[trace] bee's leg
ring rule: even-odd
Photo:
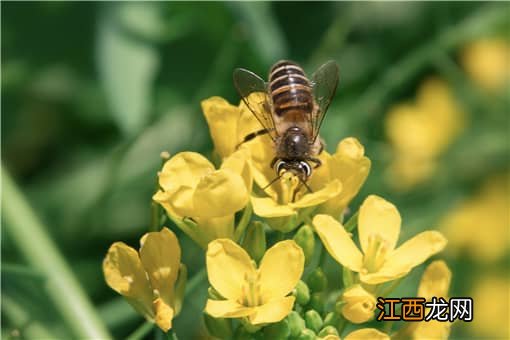
[[[315,168],[317,168],[322,165],[322,161],[321,160],[317,158],[310,157],[305,160],[309,161],[315,163],[314,169]]]
[[[324,150],[325,146],[325,144],[322,138],[319,137],[319,138],[320,147],[318,152],[319,156]]]
[[[240,145],[241,145],[261,135],[267,134],[272,130],[268,129],[262,129],[257,131],[256,131],[249,134],[244,137],[243,141],[239,143],[236,147],[236,149],[240,147]]]

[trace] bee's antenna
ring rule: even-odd
[[[269,187],[276,182],[281,179],[282,175],[279,175],[270,182],[263,188],[261,189],[264,191]]]

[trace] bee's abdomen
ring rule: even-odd
[[[280,61],[271,68],[269,75],[269,89],[275,114],[280,117],[287,116],[291,116],[296,120],[304,119],[306,115],[311,114],[313,107],[313,98],[310,83],[301,67],[294,63],[289,61]]]

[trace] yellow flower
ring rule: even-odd
[[[320,213],[328,214],[334,217],[339,218],[343,213],[345,209],[350,202],[359,191],[366,179],[370,170],[371,164],[370,160],[364,155],[364,147],[357,139],[350,137],[342,140],[338,145],[335,154],[328,158],[327,167],[329,173],[330,179],[336,179],[340,181],[342,185],[342,191],[336,196],[324,203],[319,210]]]
[[[208,314],[216,318],[246,318],[250,324],[255,325],[278,322],[287,316],[293,308],[295,296],[287,296],[295,287],[303,273],[304,265],[304,258],[303,251],[294,241],[290,240],[279,242],[267,251],[261,261],[258,269],[245,250],[229,239],[218,239],[209,244],[206,257],[207,271],[210,284],[226,300],[208,300],[205,310]]]
[[[198,153],[188,152],[179,153],[165,163],[162,170],[159,174],[159,184],[161,189],[153,196],[154,200],[163,206],[168,214],[177,225],[199,244],[205,247],[210,240],[223,237],[232,238],[234,227],[234,214],[245,207],[248,202],[252,184],[251,172],[244,149],[239,151],[226,158],[219,170],[215,170],[214,166],[204,157]],[[188,226],[186,219],[190,219],[199,226]]]
[[[323,165],[315,170],[307,183],[313,192],[309,193],[305,187],[300,184],[297,178],[289,174],[285,175],[278,181],[267,187],[277,176],[270,164],[275,154],[274,143],[268,135],[263,135],[241,145],[240,148],[249,150],[254,181],[258,184],[259,188],[265,188],[264,192],[260,195],[253,195],[251,200],[255,214],[267,218],[268,223],[275,229],[287,232],[299,224],[300,212],[304,209],[321,205],[322,212],[339,216],[357,192],[367,177],[371,162],[364,155],[363,146],[354,138],[344,139],[338,146],[335,154],[331,155],[324,151],[318,156]],[[216,153],[223,158],[229,156],[249,133],[263,129],[261,125],[243,102],[237,107],[218,97],[213,97],[202,102],[202,108],[209,126]],[[299,192],[294,197],[294,190],[301,185]],[[251,95],[261,95],[256,93]]]
[[[510,80],[510,45],[509,41],[501,38],[486,38],[469,43],[462,52],[461,61],[463,66],[470,78],[478,85],[482,88],[491,91],[502,89]]]
[[[390,183],[397,189],[406,190],[423,182],[435,173],[437,158],[452,142],[457,136],[464,124],[464,116],[448,86],[442,79],[430,78],[423,83],[418,91],[415,103],[406,103],[400,104],[390,109],[385,122],[386,133],[394,151],[394,159],[389,171]]]
[[[345,303],[343,306],[341,311],[343,316],[348,320],[356,324],[366,322],[372,319],[374,315],[374,311],[376,307],[376,300],[374,296],[361,287],[361,285],[355,285],[346,289],[341,296],[341,300]]]
[[[397,279],[406,275],[412,269],[443,249],[447,242],[441,233],[434,231],[427,231],[420,233],[397,248],[396,246],[401,226],[401,216],[394,205],[375,195],[371,195],[364,201],[359,210],[358,225],[359,238],[362,251],[357,248],[350,235],[338,221],[327,215],[318,215],[314,217],[313,224],[324,245],[332,257],[343,266],[358,273],[361,281],[368,284],[377,284]]]
[[[457,256],[464,251],[471,255],[474,260],[484,263],[492,263],[504,257],[510,246],[510,238],[509,234],[510,226],[509,212],[510,208],[510,197],[508,191],[508,186],[510,175],[506,175],[489,178],[475,195],[463,201],[446,216],[440,224],[440,228],[451,242],[449,248]],[[490,227],[490,232],[486,229]]]
[[[473,297],[474,313],[473,321],[467,325],[474,336],[487,339],[510,339],[510,331],[508,321],[510,318],[509,306],[508,301],[510,301],[510,282],[507,271],[502,275],[493,273],[482,276],[474,285],[472,292],[469,296]]]
[[[167,331],[172,327],[172,319],[180,312],[183,289],[177,292],[175,287],[177,279],[182,283],[186,275],[185,267],[180,265],[181,251],[176,235],[166,227],[159,232],[151,232],[144,235],[141,239],[141,245],[139,253],[131,247],[122,242],[112,244],[103,262],[103,270],[106,282],[113,289],[123,296],[134,308],[148,319],[156,323],[162,330]]]
[[[437,298],[441,297],[447,300],[451,277],[451,272],[445,262],[440,260],[432,262],[426,269],[422,277],[418,290],[418,296],[424,298],[430,302],[433,296]],[[410,323],[408,332],[416,339],[447,339],[449,335],[451,326],[451,322],[442,322],[435,320]],[[428,308],[425,314],[429,313]]]
[[[389,340],[390,338],[387,334],[383,333],[376,329],[372,328],[366,328],[364,329],[360,329],[352,332],[345,337],[345,340]]]

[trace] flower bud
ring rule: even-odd
[[[312,292],[320,292],[324,291],[327,287],[327,278],[323,271],[320,267],[317,267],[310,275],[308,278],[307,282],[309,287]]]
[[[311,329],[312,330],[316,333],[321,329],[323,325],[323,321],[319,313],[313,309],[308,311],[305,314],[305,321],[307,328]]]
[[[315,310],[320,313],[323,313],[324,311],[324,303],[325,298],[323,293],[313,293],[311,296],[310,300],[309,305],[310,308]]]
[[[307,225],[303,225],[294,236],[294,240],[303,250],[305,257],[305,265],[309,263],[313,255],[315,247],[315,239],[313,231],[311,227]]]
[[[339,320],[339,316],[337,313],[333,312],[330,312],[325,316],[324,321],[324,326],[336,326]]]
[[[246,234],[242,243],[242,247],[246,250],[253,260],[254,259],[257,263],[262,258],[266,250],[266,235],[264,231],[264,224],[258,221],[253,221],[248,227]]]
[[[323,337],[325,337],[329,335],[334,335],[339,336],[338,332],[336,328],[330,325],[325,327],[319,332],[318,336],[322,338]]]
[[[288,321],[285,319],[281,321],[280,322],[271,324],[265,327],[263,331],[264,338],[269,339],[275,339],[277,340],[282,339],[286,339],[290,336],[290,331]]]
[[[212,336],[223,339],[230,338],[232,337],[232,333],[231,320],[224,318],[214,318],[206,313],[204,313],[204,322],[206,326],[208,331]]]
[[[287,317],[289,327],[290,331],[290,336],[293,337],[297,337],[305,327],[305,322],[301,317],[296,311],[292,311]]]
[[[298,338],[298,340],[314,340],[316,339],[316,335],[312,330],[308,329],[303,329]]]
[[[376,300],[374,296],[368,292],[359,285],[354,285],[345,290],[341,297],[341,301],[344,303],[341,309],[342,315],[348,320],[356,324],[366,322],[373,318],[376,304]]]
[[[310,301],[310,292],[308,287],[304,282],[300,280],[297,284],[294,291],[294,296],[296,297],[296,301],[299,305],[304,306]]]

